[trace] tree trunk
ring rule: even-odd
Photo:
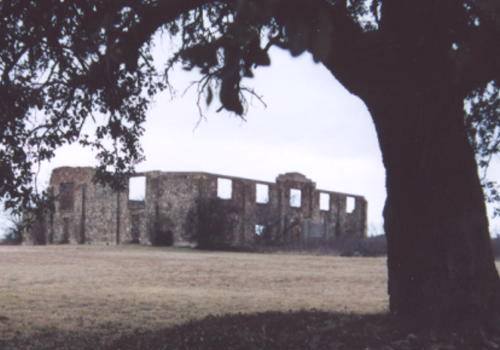
[[[500,284],[493,257],[485,205],[473,151],[467,140],[464,122],[463,97],[453,95],[447,87],[432,88],[418,88],[409,85],[390,89],[365,99],[374,120],[382,152],[386,173],[387,200],[384,210],[385,230],[388,243],[388,260],[390,307],[391,312],[412,320],[427,322],[434,325],[456,325],[463,322],[477,321],[481,322],[499,314],[499,298]]]

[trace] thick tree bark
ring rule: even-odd
[[[500,283],[492,251],[485,205],[473,150],[468,142],[464,122],[463,99],[470,90],[470,82],[461,80],[456,71],[457,67],[450,52],[450,33],[439,14],[446,14],[457,5],[452,2],[405,2],[393,0],[383,2],[381,31],[367,34],[350,31],[344,33],[351,41],[332,38],[332,55],[322,62],[346,88],[363,99],[371,113],[377,132],[386,171],[387,202],[384,211],[384,222],[388,245],[388,264],[390,307],[391,312],[424,326],[457,326],[461,323],[477,322],[482,323],[500,315]],[[407,10],[412,16],[402,16]]]
[[[432,88],[427,86],[439,86],[430,81],[425,89],[410,84],[395,86],[365,100],[371,112],[377,131],[386,171],[387,200],[384,211],[385,229],[388,242],[388,259],[390,310],[394,313],[410,319],[444,325],[453,325],[463,322],[488,320],[499,313],[500,282],[494,263],[489,234],[485,204],[473,151],[467,140],[463,112],[463,97],[453,95],[446,86]]]

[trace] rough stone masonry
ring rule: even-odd
[[[217,230],[228,246],[245,247],[261,244],[301,244],[309,242],[322,242],[343,236],[365,237],[367,228],[367,201],[363,196],[315,189],[317,184],[299,173],[288,173],[277,176],[275,183],[201,172],[171,172],[151,171],[137,174],[132,180],[142,180],[144,184],[143,193],[138,200],[129,198],[129,188],[121,192],[112,191],[109,187],[92,182],[95,171],[92,167],[59,167],[52,172],[49,189],[55,197],[54,208],[43,221],[33,226],[26,242],[37,244],[68,243],[91,244],[107,244],[136,243],[158,245],[192,245],[211,230]]]

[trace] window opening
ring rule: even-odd
[[[255,226],[255,234],[258,236],[262,236],[264,234],[265,226],[263,225],[258,224],[256,225]]]
[[[319,201],[320,209],[320,210],[325,211],[329,211],[330,209],[330,194],[326,193],[320,193]]]
[[[256,203],[263,204],[267,204],[269,201],[269,186],[265,184],[256,184]]]
[[[356,206],[355,198],[350,196],[349,196],[347,197],[346,198],[346,211],[347,213],[351,213],[355,210]]]
[[[73,210],[74,204],[74,183],[72,182],[64,182],[60,184],[59,189],[59,199],[60,209],[63,210]]]
[[[291,190],[290,188],[290,201],[289,203],[291,207],[293,207],[297,208],[301,207],[301,190],[292,188]]]
[[[143,201],[145,200],[146,190],[146,177],[144,176],[140,176],[138,177],[133,177],[129,179],[129,194],[128,199],[130,200]]]
[[[219,178],[217,180],[217,197],[221,199],[231,199],[232,197],[232,180],[229,179]]]

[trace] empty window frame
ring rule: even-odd
[[[326,193],[320,193],[319,200],[319,202],[320,210],[325,211],[329,211],[330,209],[330,194]]]
[[[291,189],[290,190],[290,197],[289,202],[290,206],[296,208],[300,208],[301,206],[301,190],[293,188]]]
[[[128,199],[130,200],[143,201],[145,200],[146,190],[146,177],[144,176],[139,176],[137,177],[133,177],[129,179],[129,194]]]
[[[267,204],[269,201],[269,186],[265,184],[256,184],[256,203],[263,204]]]
[[[59,200],[60,210],[73,210],[74,204],[74,187],[75,187],[73,182],[64,182],[59,185]]]
[[[354,197],[348,196],[346,198],[346,213],[351,213],[355,210],[356,206],[356,202]]]
[[[217,181],[217,197],[221,199],[231,199],[232,197],[232,180],[223,178],[218,178]]]
[[[259,237],[263,235],[264,234],[265,226],[263,225],[258,224],[256,225],[255,226],[255,235],[259,236]]]

